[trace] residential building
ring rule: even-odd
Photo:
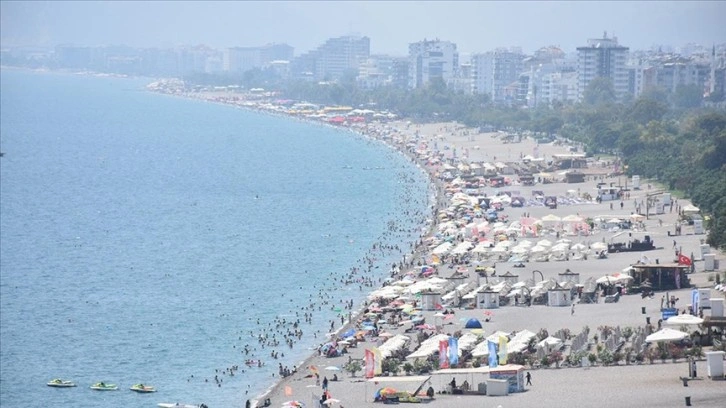
[[[235,47],[229,48],[225,51],[223,63],[225,71],[236,72],[243,72],[258,68],[263,68],[268,66],[272,61],[291,60],[293,57],[294,48],[286,44],[267,44],[267,45],[256,47]]]
[[[310,77],[319,81],[340,79],[345,74],[352,74],[357,77],[360,64],[370,56],[370,39],[364,36],[351,35],[328,39],[325,43],[317,48],[294,59],[292,68],[293,74],[297,77]]]
[[[598,39],[589,39],[587,46],[577,48],[578,60],[577,68],[578,80],[578,100],[582,100],[584,93],[591,81],[599,77],[609,78],[612,82],[615,94],[617,98],[623,98],[628,92],[630,76],[626,65],[629,49],[630,48],[618,45],[617,37],[608,38],[606,32],[602,38]]]
[[[456,44],[448,41],[434,40],[425,40],[409,44],[409,67],[408,84],[409,88],[417,88],[425,86],[434,78],[439,78],[448,84],[457,76],[459,65],[459,56]]]
[[[513,87],[520,88],[520,75],[523,71],[524,65],[524,55],[518,50],[508,50],[503,48],[481,54],[474,54],[472,57],[472,71],[473,75],[472,86],[472,93],[477,94],[489,94],[493,102],[502,103],[512,103],[516,101],[519,91],[512,91]]]

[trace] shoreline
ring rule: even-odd
[[[530,326],[532,322],[537,322],[553,332],[558,329],[562,329],[573,330],[573,335],[580,327],[592,325],[597,327],[597,323],[602,323],[615,325],[626,324],[630,324],[635,327],[642,325],[642,318],[634,313],[622,308],[627,306],[629,310],[633,308],[636,303],[640,309],[642,303],[647,305],[647,299],[640,301],[639,297],[632,296],[624,298],[618,307],[622,307],[620,313],[612,312],[602,313],[606,310],[595,310],[590,306],[584,305],[578,307],[578,314],[577,319],[572,319],[568,324],[566,316],[575,316],[573,305],[572,313],[562,313],[558,314],[556,308],[545,308],[545,310],[536,310],[534,308],[529,312],[536,312],[539,317],[531,316],[524,317],[519,315],[521,313],[519,308],[506,307],[502,309],[495,309],[498,316],[496,325],[498,329],[507,331],[520,330],[525,327],[536,329]],[[397,141],[394,137],[387,140],[385,136],[378,134],[372,133],[368,127],[363,128],[357,127],[340,127],[330,124],[314,120],[308,120],[292,115],[288,115],[278,112],[271,112],[264,109],[254,109],[247,106],[242,106],[234,101],[230,103],[226,103],[217,99],[206,99],[196,96],[172,95],[173,96],[178,96],[201,100],[216,103],[225,104],[260,113],[278,116],[283,116],[287,119],[299,120],[313,124],[318,124],[342,130],[347,130],[354,133],[358,137],[362,137],[382,143],[391,149],[403,155],[421,171],[425,174],[429,184],[427,189],[429,196],[426,211],[430,216],[430,223],[425,223],[426,227],[426,231],[421,230],[418,236],[422,239],[432,236],[438,223],[437,214],[440,209],[447,203],[451,203],[451,199],[443,194],[447,187],[447,183],[437,177],[416,154],[406,147],[406,138],[401,129],[394,129],[404,138]],[[466,129],[462,131],[457,123],[415,124],[399,119],[390,123],[391,127],[398,125],[399,126],[415,127],[417,137],[420,129],[424,137],[424,143],[432,143],[435,147],[437,142],[443,145],[450,144],[455,147],[454,151],[458,148],[462,149],[465,153],[465,157],[478,155],[488,159],[491,152],[493,159],[489,161],[497,161],[495,154],[499,156],[501,161],[511,161],[512,157],[511,147],[502,146],[494,147],[489,139],[475,141],[474,138],[464,138],[464,133],[469,132]],[[311,384],[303,387],[304,379],[308,378],[307,373],[307,367],[316,363],[321,369],[320,375],[323,376],[322,367],[326,362],[325,357],[319,356],[318,352],[314,351],[303,360],[296,373],[287,377],[276,377],[275,382],[262,393],[250,401],[253,406],[261,406],[259,402],[269,398],[274,406],[283,401],[292,399],[305,400],[309,397],[305,394],[311,394],[313,391],[306,388],[313,388],[319,391],[319,386]],[[337,398],[346,398],[345,407],[368,406],[352,401],[369,401],[367,383],[364,391],[361,390],[362,386],[355,384],[362,381],[357,380],[355,376],[345,378],[341,378],[341,382],[333,383],[335,388],[339,387],[343,390],[343,394],[339,394],[333,395]],[[333,335],[338,334],[354,326],[356,319],[365,309],[367,304],[370,304],[370,295],[377,290],[375,286],[371,286],[368,290],[369,295],[361,306],[353,313],[351,311],[351,319],[347,321],[344,325],[336,330]],[[611,206],[609,211],[605,205],[584,202],[576,205],[586,205],[579,208],[578,216],[581,212],[588,214],[613,214],[614,208]],[[620,267],[609,267],[614,261],[598,261],[592,260],[587,262],[591,267],[587,274],[593,276],[606,271],[612,272],[612,269],[620,269]],[[658,242],[668,244],[668,240],[664,238],[666,229],[672,224],[666,224],[665,230],[662,224],[657,224],[649,225],[649,231],[656,230],[648,233],[653,235]],[[412,266],[413,262],[421,259],[431,250],[430,246],[426,252],[423,247],[418,245],[418,241],[412,244],[413,251],[411,251],[412,257],[405,260]],[[593,173],[588,185],[607,179],[611,181],[617,181],[618,177],[605,176],[605,167],[606,163],[603,163],[603,169],[597,169],[593,168]],[[454,397],[438,397],[434,400],[437,406],[452,407],[458,407],[463,402]],[[543,265],[532,262],[527,268],[528,270],[533,264],[534,267],[542,269],[548,275],[554,273],[558,264]],[[508,398],[506,402],[508,406],[512,403],[516,406],[520,406],[515,401],[523,402],[529,400],[529,404],[540,399],[531,400],[527,395],[532,393],[524,393],[524,396],[517,395],[519,399]],[[550,211],[542,208],[526,207],[522,209],[528,216],[530,208],[538,218]],[[546,190],[554,188],[561,190],[566,189],[566,184],[535,185],[535,188]],[[688,242],[684,253],[696,251],[698,241],[691,238]],[[705,283],[705,274],[699,274],[699,277],[693,276],[694,279],[699,278],[699,283],[693,282],[693,287],[709,287]],[[512,266],[504,261],[493,265],[501,275],[502,270],[508,270]],[[565,152],[566,146],[553,146],[551,151],[544,152],[545,156],[554,152]],[[439,379],[429,379],[428,383],[440,390],[443,386]],[[438,268],[442,269],[439,276],[444,277],[444,272],[454,272],[450,265],[448,269],[446,267],[447,262]],[[617,371],[623,371],[622,377],[627,378],[634,370],[626,369],[624,365]],[[350,353],[356,355],[356,360],[360,360],[361,348],[351,349]],[[454,327],[442,327],[447,332],[453,332],[458,326],[464,326],[460,323],[456,322]],[[670,293],[676,293],[682,298],[687,298],[687,288],[679,292],[673,291]],[[651,303],[648,308],[650,309],[649,318],[658,319],[657,315],[653,315],[654,307]],[[568,373],[576,373],[580,370],[564,370],[558,375],[560,378]],[[671,257],[673,253],[669,250],[659,251],[664,259],[668,259],[666,253],[670,252]],[[364,340],[365,342],[375,342],[380,345],[380,341],[373,338]],[[486,148],[482,151],[479,151],[479,145],[473,146],[477,142],[482,144]],[[457,307],[457,313],[471,314],[471,313]],[[380,123],[376,129],[383,129],[389,125]],[[667,370],[671,375],[674,371],[675,367],[669,366]],[[636,200],[640,199],[639,194],[648,193],[644,190],[636,194]],[[509,160],[501,158],[505,149]],[[647,370],[649,366],[641,366],[637,371]],[[425,313],[426,317],[435,319],[432,313]],[[568,259],[567,263],[559,264],[568,266],[573,262]],[[453,161],[460,161],[454,152]],[[687,236],[680,236],[679,241],[687,239]],[[597,380],[605,383],[609,381],[604,378]],[[656,221],[656,216],[652,216],[651,223]],[[577,195],[579,196],[581,188],[577,187]],[[519,155],[521,159],[524,151],[520,150]],[[580,315],[588,315],[584,321]],[[568,377],[567,381],[578,382]],[[312,399],[315,404],[315,395],[311,395]],[[396,332],[393,328],[389,328],[392,333]],[[486,135],[479,134],[478,137],[486,137]],[[542,149],[545,150],[549,148],[542,145]],[[524,187],[515,187],[511,187],[517,189],[522,189]],[[604,307],[612,308],[616,306],[605,306]],[[548,394],[543,397],[547,398],[551,396]],[[629,263],[635,260],[631,257]],[[613,318],[613,313],[619,316]],[[397,327],[399,334],[402,330]],[[643,314],[645,314],[645,307],[643,307]],[[584,243],[595,242],[590,240]],[[341,363],[332,363],[341,366]],[[436,134],[440,132],[447,135]],[[552,374],[557,372],[549,370]],[[568,190],[567,195],[573,190]],[[473,157],[470,161],[476,161]],[[504,318],[500,323],[499,320],[503,317]],[[602,376],[602,370],[598,370]],[[724,255],[719,252],[720,257]],[[603,308],[596,305],[598,309]],[[518,145],[511,145],[516,148]],[[562,208],[567,208],[564,204]],[[663,384],[665,384],[665,379],[663,379]],[[653,401],[658,401],[658,397]],[[537,148],[541,147],[538,143]],[[600,240],[597,237],[595,241]],[[512,272],[518,272],[516,269]],[[490,330],[494,332],[495,328]],[[426,129],[425,133],[422,128]],[[649,182],[644,180],[643,183]],[[624,213],[628,213],[625,209]],[[407,269],[411,269],[410,265]],[[349,354],[349,358],[353,357]],[[345,372],[341,370],[341,374]]]

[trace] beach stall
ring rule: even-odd
[[[575,273],[571,271],[568,269],[563,273],[559,273],[559,281],[562,282],[571,282],[577,285],[578,284],[580,283],[580,275],[579,273]]]
[[[634,286],[640,286],[646,279],[651,284],[654,291],[686,288],[690,287],[690,281],[686,273],[690,268],[690,266],[672,263],[668,264],[662,264],[656,263],[654,264],[635,264],[631,265],[632,269],[632,275],[633,279],[631,283]]]
[[[490,379],[497,380],[506,380],[508,385],[508,393],[524,392],[524,373],[525,369],[524,366],[513,364],[506,364],[490,369]]]
[[[509,283],[511,286],[519,281],[519,275],[512,274],[509,270],[507,272],[501,275],[500,276],[500,281],[503,282]]]
[[[476,294],[476,308],[487,309],[499,308],[499,292],[491,289],[481,291]]]
[[[556,307],[570,306],[572,303],[570,292],[570,290],[562,286],[558,283],[553,287],[548,290],[548,301],[546,305]]]
[[[440,292],[436,292],[430,291],[432,292],[421,292],[421,306],[422,310],[426,311],[430,311],[437,310],[441,305],[442,299],[442,295]]]

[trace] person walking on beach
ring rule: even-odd
[[[571,310],[571,315],[574,315],[575,311],[575,303],[572,303]]]
[[[527,372],[526,377],[526,385],[532,385],[531,380],[531,373],[529,372]]]
[[[324,377],[322,384],[322,389],[326,391],[327,391],[328,387],[328,381],[327,377]]]

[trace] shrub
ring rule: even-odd
[[[613,363],[614,359],[614,357],[612,353],[607,349],[603,348],[598,354],[598,356],[597,356],[602,363],[606,366],[607,366]]]
[[[361,371],[362,367],[360,362],[357,360],[353,360],[349,362],[344,366],[345,370],[350,373],[352,377],[355,377],[356,372]]]
[[[588,360],[590,363],[591,364],[595,364],[597,360],[597,355],[594,353],[590,353],[588,356]]]
[[[627,342],[632,335],[633,335],[634,331],[632,327],[628,326],[624,328],[623,328],[621,332],[622,336],[624,337]]]

